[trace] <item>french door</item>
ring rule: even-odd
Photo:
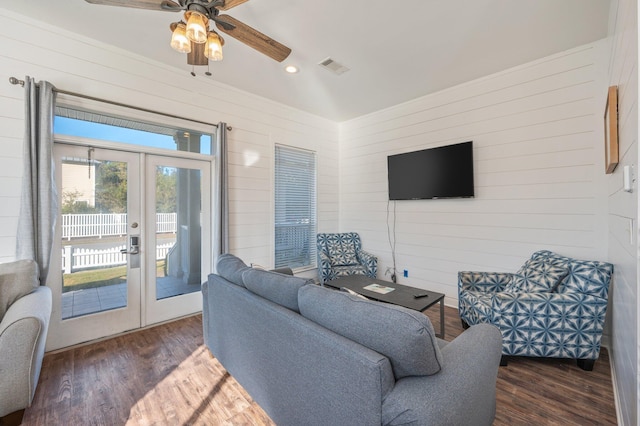
[[[202,309],[200,285],[210,271],[211,260],[210,217],[211,161],[74,145],[56,144],[54,148],[60,207],[56,241],[48,283],[53,292],[53,309],[47,351],[109,336],[197,312]]]

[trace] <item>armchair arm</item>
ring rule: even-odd
[[[510,273],[489,272],[467,271],[460,271],[458,274],[458,291],[467,290],[485,292],[499,292],[504,290],[507,284],[511,282],[514,274]]]
[[[44,353],[46,337],[52,308],[51,291],[48,287],[41,286],[31,293],[17,300],[11,305],[0,323],[0,370],[2,374],[0,381],[0,417],[13,412],[30,406],[37,385]]]
[[[398,380],[392,390],[383,402],[383,425],[420,424],[449,425],[491,425],[495,417],[496,395],[496,383],[502,344],[500,331],[494,325],[480,324],[469,328],[442,349],[443,367],[439,373],[429,376],[413,376]]]
[[[335,272],[332,268],[329,256],[323,251],[318,251],[318,260],[319,264],[317,265],[318,271],[318,277],[321,284],[323,284],[327,281],[331,280],[335,278]]]
[[[357,256],[360,262],[367,270],[367,275],[375,279],[377,275],[377,257],[363,250],[357,250]]]
[[[500,293],[495,295],[494,307],[497,311],[495,323],[503,333],[503,352],[508,355],[587,359],[598,359],[607,305],[607,299],[576,292],[574,293]]]

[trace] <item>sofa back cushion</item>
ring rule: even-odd
[[[216,266],[217,274],[229,281],[240,286],[244,286],[242,275],[243,271],[250,269],[241,259],[229,253],[226,253],[219,256]]]
[[[249,268],[242,273],[242,279],[246,288],[251,292],[294,311],[299,313],[298,298],[298,290],[302,287],[308,284],[313,284],[313,280],[288,275],[276,272]]]
[[[547,250],[535,252],[530,259],[537,260],[543,260],[547,263],[566,268],[569,272],[557,288],[556,292],[561,293],[566,293],[577,292],[602,298],[607,299],[610,280],[613,274],[613,265],[607,262],[576,259],[564,256],[558,254]]]
[[[38,278],[39,272],[37,263],[32,260],[19,260],[0,264],[0,322],[11,305],[20,298],[34,291],[39,286],[39,282]]]
[[[440,371],[442,364],[442,357],[432,325],[426,316],[416,311],[393,305],[362,299],[347,293],[313,285],[301,287],[298,297],[300,312],[303,316],[336,333],[348,338],[385,356],[389,359],[396,379],[409,376],[418,376],[431,375]]]

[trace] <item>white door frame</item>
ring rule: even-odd
[[[61,240],[61,220],[56,223],[56,234],[47,284],[53,291],[53,306],[47,342],[46,351],[69,346],[141,327],[140,310],[141,297],[140,293],[141,283],[144,279],[144,268],[131,268],[132,256],[127,257],[127,306],[72,318],[62,320],[62,264],[60,244]],[[127,197],[128,235],[139,235],[144,226],[140,203],[141,192],[139,154],[128,152],[93,148],[92,159],[127,162],[127,174],[128,192]],[[62,182],[61,158],[66,157],[87,158],[88,147],[54,144],[56,182]],[[139,224],[136,228],[131,228],[133,223]]]
[[[155,172],[157,166],[161,166],[200,170],[201,194],[201,257],[200,261],[201,269],[201,283],[211,271],[211,253],[212,247],[211,224],[211,162],[191,159],[152,155],[147,155],[146,160],[146,198],[145,203],[147,207],[146,220],[149,229],[155,229],[156,212],[154,207],[156,203],[155,194]],[[202,296],[200,291],[194,292],[159,300],[156,297],[156,278],[155,274],[156,262],[155,256],[146,255],[148,277],[146,281],[142,320],[143,326],[160,322],[202,311]],[[145,240],[147,247],[151,248],[156,247],[156,232],[147,232]]]
[[[157,149],[148,149],[149,153],[134,151],[138,147],[128,146],[124,150],[121,144],[94,142],[92,156],[94,160],[106,159],[114,161],[124,161],[128,163],[128,236],[138,235],[141,243],[137,269],[129,267],[133,256],[128,255],[127,296],[127,307],[62,320],[62,263],[60,246],[61,236],[61,220],[56,224],[56,235],[47,284],[53,291],[53,307],[46,348],[49,351],[107,337],[160,322],[196,313],[202,311],[202,297],[199,291],[156,301],[155,255],[144,255],[156,250],[147,250],[147,247],[155,247],[155,232],[145,232],[149,225],[155,227],[155,165],[169,166],[201,170],[201,229],[202,233],[201,248],[201,279],[205,280],[212,268],[212,206],[211,202],[213,158],[200,154],[177,152],[172,155]],[[54,143],[54,156],[56,163],[56,182],[62,182],[60,162],[63,155],[87,158],[88,145],[66,140],[62,143]],[[138,224],[137,229],[130,229],[133,222]],[[154,188],[149,188],[149,184],[154,184]]]

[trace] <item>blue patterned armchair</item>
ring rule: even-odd
[[[601,340],[607,305],[609,284],[613,273],[613,265],[605,262],[579,260],[562,256],[547,250],[535,252],[516,273],[458,272],[458,290],[459,312],[464,327],[480,323],[492,323],[501,330],[503,337],[503,365],[507,365],[505,356],[521,356],[577,359],[579,365],[582,369],[590,371],[599,355]]]
[[[372,278],[376,278],[377,272],[377,258],[374,256],[362,250],[359,234],[354,232],[348,233],[317,233],[318,278],[322,284],[337,277],[351,275],[359,274],[368,276]]]

